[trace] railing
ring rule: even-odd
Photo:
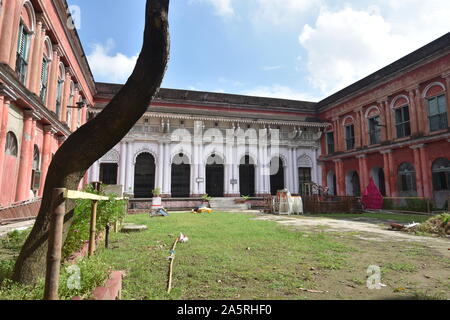
[[[50,225],[48,244],[47,259],[46,274],[45,281],[44,300],[58,300],[58,292],[60,272],[61,258],[64,218],[66,211],[66,200],[92,200],[89,242],[88,256],[90,257],[94,254],[95,248],[97,209],[97,205],[99,201],[110,201],[109,197],[88,193],[78,191],[68,190],[64,188],[54,188],[52,196],[52,207],[51,205],[52,215]],[[95,191],[99,191],[100,187],[100,183],[93,183]],[[128,198],[117,198],[114,200],[124,200]]]

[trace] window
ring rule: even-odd
[[[355,145],[354,125],[352,124],[350,125],[345,126],[345,130],[346,142],[347,150],[351,150],[354,149]]]
[[[327,152],[329,154],[333,154],[335,152],[334,143],[334,134],[333,132],[329,132],[326,134]]]
[[[381,141],[381,137],[380,120],[380,116],[377,116],[370,119],[369,120],[369,132],[370,144],[374,145],[375,144],[379,144]]]
[[[59,78],[57,85],[57,92],[56,103],[56,107],[55,112],[58,117],[60,116],[62,101],[62,91],[64,80],[60,79]]]
[[[433,187],[434,191],[441,191],[450,190],[450,161],[445,158],[441,158],[436,160],[433,164],[432,169]]]
[[[36,191],[40,189],[41,172],[40,171],[40,154],[39,149],[37,145],[34,146],[33,159],[32,171],[31,182],[31,189]]]
[[[399,182],[398,180],[399,191],[402,192],[415,192],[416,190],[416,177],[415,170],[413,165],[409,163],[403,163],[403,164],[399,166],[398,172],[398,176]]]
[[[397,138],[401,138],[410,136],[411,134],[410,119],[409,110],[409,106],[404,106],[395,110],[396,127],[397,133]]]
[[[41,77],[41,81],[40,96],[41,100],[45,103],[46,95],[47,95],[48,75],[48,69],[49,63],[47,59],[45,58],[44,57],[42,62]]]
[[[18,144],[17,139],[14,133],[12,132],[8,132],[7,134],[5,152],[6,154],[12,156],[17,157],[18,153]]]
[[[445,98],[445,94],[439,96],[428,99],[428,115],[429,119],[430,131],[432,132],[448,128],[447,109]]]
[[[24,84],[25,84],[28,65],[27,59],[28,61],[29,41],[29,36],[26,30],[24,25],[21,23],[19,28],[18,43],[16,63],[16,72],[19,76],[19,80]]]

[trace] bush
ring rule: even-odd
[[[450,235],[450,213],[445,213],[440,215],[435,216],[429,219],[425,222],[410,230],[417,233],[434,234],[442,236]]]
[[[61,300],[69,300],[76,296],[86,299],[90,298],[92,293],[95,288],[104,284],[108,277],[109,271],[108,267],[97,257],[90,257],[92,258],[82,260],[76,265],[79,269],[80,273],[80,289],[72,289],[67,285],[71,276],[72,278],[74,273],[67,270],[68,265],[62,266],[59,287],[59,296]],[[36,285],[30,286],[15,283],[10,280],[4,280],[0,285],[0,300],[41,300],[43,297],[45,284],[44,279],[40,279]]]
[[[400,210],[418,212],[427,212],[428,210],[427,204],[427,200],[421,199],[400,199],[400,201],[393,201],[393,199],[384,199],[383,208],[383,209],[388,210]]]
[[[89,238],[90,218],[91,214],[92,200],[77,200],[74,212],[73,222],[67,236],[62,252],[63,259],[68,259],[72,254],[81,249],[84,244]],[[90,184],[83,191],[91,193],[109,196],[110,201],[102,201],[98,202],[97,211],[97,218],[96,222],[97,232],[101,232],[105,229],[107,224],[113,223],[125,217],[126,213],[125,204],[126,206],[126,200],[114,200],[118,196],[113,194],[107,195],[101,192],[95,192]]]

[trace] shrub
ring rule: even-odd
[[[79,250],[89,238],[90,218],[91,214],[92,202],[91,200],[77,200],[74,212],[73,222],[69,231],[62,251],[63,259],[67,259],[69,257],[75,252]],[[88,185],[84,191],[86,192],[109,196],[110,201],[102,201],[98,202],[97,211],[96,229],[98,233],[104,230],[107,224],[110,224],[123,218],[126,214],[126,208],[125,210],[126,200],[114,200],[117,196],[112,194],[106,195],[103,193],[94,191],[91,185]]]

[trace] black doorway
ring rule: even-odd
[[[252,163],[251,165],[250,157],[246,155],[245,160],[246,161],[241,162],[239,169],[240,187],[240,194],[243,196],[247,196],[254,197],[255,195],[255,167]]]
[[[311,168],[298,168],[299,180],[299,194],[302,196],[309,196],[308,191],[309,193],[311,189],[307,187],[307,184],[311,184],[312,180]]]
[[[270,177],[271,191],[271,195],[276,195],[279,190],[283,190],[285,188],[284,169],[282,160],[279,158],[277,159],[273,159],[271,163],[271,166],[273,171],[271,172],[275,172],[276,169],[278,169],[276,173]],[[273,161],[278,161],[278,168],[276,168],[276,162]]]
[[[103,184],[108,185],[115,185],[117,184],[117,180],[118,164],[112,163],[102,163],[100,166],[100,180]]]
[[[212,164],[206,166],[206,192],[209,196],[214,197],[224,197],[224,166],[221,164]]]
[[[191,167],[190,164],[172,164],[172,170],[171,194],[173,198],[183,198],[190,197],[190,171]]]
[[[147,153],[143,153],[137,157],[135,168],[134,183],[134,198],[152,198],[152,191],[155,187],[155,160],[153,156]]]

